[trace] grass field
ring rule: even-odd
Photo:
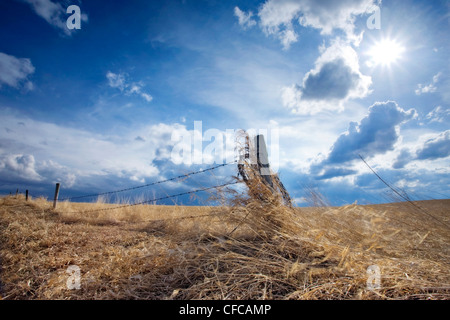
[[[116,206],[102,203],[59,203],[57,210],[52,210],[52,204],[44,199],[32,199],[27,202],[21,195],[0,198],[0,294],[3,299],[450,299],[450,229],[450,200],[440,200],[404,203],[363,206],[357,204],[341,207],[288,208],[275,202],[267,203],[247,198],[235,198],[232,204],[221,207],[194,207],[143,205],[112,210],[92,211]],[[66,271],[70,265],[78,265],[80,272],[80,289],[70,289],[66,283],[71,275]],[[372,291],[366,283],[371,276],[367,269],[375,264],[380,270],[380,287]]]

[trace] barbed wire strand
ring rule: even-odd
[[[181,175],[167,179],[143,185],[122,189],[114,191],[110,191],[101,193],[85,195],[81,196],[69,197],[63,198],[57,201],[69,201],[77,199],[92,197],[100,196],[128,191],[134,190],[151,186],[168,182],[188,177],[194,175],[210,171],[233,164],[237,163],[237,161],[227,163],[208,168],[196,171],[190,172],[186,174]]]
[[[364,159],[361,155],[358,155],[361,159],[366,165],[375,175],[375,176],[394,192],[394,193],[420,211],[446,227],[450,230],[450,226],[440,219],[436,217],[429,213],[421,207],[420,206],[416,204],[407,197],[406,197],[400,193],[383,179]]]
[[[192,219],[208,217],[214,217],[221,216],[221,214],[204,214],[200,215],[194,215],[188,216],[178,217],[163,219],[153,219],[147,220],[137,221],[137,223],[152,222],[159,222],[168,221],[183,220]]]
[[[110,208],[105,208],[82,211],[68,212],[66,213],[73,214],[78,214],[107,211],[119,209],[136,206],[150,203],[156,201],[158,201],[171,198],[190,194],[194,194],[200,192],[204,192],[209,190],[216,189],[232,185],[235,185],[241,183],[241,181],[237,181],[229,183],[228,183],[217,186],[208,187],[185,192],[173,195],[166,196],[143,201],[141,202],[131,204],[127,204],[114,207]]]

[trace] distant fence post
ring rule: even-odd
[[[26,201],[28,201],[29,194],[27,189],[25,195],[26,197]]]
[[[60,186],[60,183],[56,183],[55,193],[53,207],[55,210],[56,208],[59,192]]]
[[[17,196],[19,192],[19,188],[18,190],[17,188],[15,196],[16,195]]]

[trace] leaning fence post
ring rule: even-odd
[[[55,193],[53,207],[55,210],[56,208],[59,192],[60,186],[60,183],[56,183]]]
[[[273,187],[272,174],[271,175],[270,169],[267,149],[264,137],[263,135],[257,135],[255,138],[256,156],[259,173],[268,184],[272,189]]]
[[[28,201],[29,194],[27,189],[25,195],[26,197],[26,201]]]

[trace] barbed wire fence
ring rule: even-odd
[[[234,164],[236,164],[236,161],[218,165],[212,167],[191,172],[181,175],[177,176],[167,179],[154,182],[151,183],[113,191],[109,191],[100,193],[84,195],[80,196],[68,197],[59,199],[59,201],[71,201],[85,198],[96,197],[114,194],[145,188],[165,183],[179,180],[187,178],[191,176],[201,174]],[[156,202],[160,199],[155,199]]]
[[[239,162],[235,159],[234,161],[190,172],[184,174],[142,185],[115,190],[70,197],[64,197],[58,200],[60,184],[58,182],[56,185],[55,195],[53,201],[53,208],[56,209],[57,202],[71,202],[75,200],[98,197],[122,193],[164,184],[165,183],[183,180],[187,178],[216,170],[228,166],[235,165]],[[79,211],[63,212],[67,214],[83,214],[108,211],[134,207],[141,205],[152,204],[156,203],[156,201],[160,201],[178,197],[216,190],[220,190],[224,188],[243,183],[237,179],[234,179],[234,181],[192,190],[164,196],[154,197],[153,198],[128,204],[119,204],[115,206]],[[170,219],[192,219],[209,216],[210,214],[202,215],[180,217]],[[26,189],[26,201],[31,197],[39,198],[34,196]],[[18,188],[14,196],[18,196],[20,194]],[[13,195],[11,192],[9,196]]]
[[[248,133],[244,131],[243,136],[245,139],[243,146],[239,146],[238,140],[235,149],[239,154],[239,160],[235,159],[234,161],[191,172],[166,179],[142,185],[116,190],[63,198],[58,200],[60,187],[60,183],[56,183],[53,205],[53,209],[56,209],[58,201],[72,201],[81,199],[105,196],[136,190],[188,178],[195,175],[213,171],[220,168],[232,165],[237,165],[237,176],[233,182],[227,182],[212,186],[200,188],[175,194],[157,197],[140,201],[130,204],[124,204],[103,208],[80,211],[81,212],[66,212],[69,213],[88,213],[114,210],[152,203],[159,201],[187,195],[193,195],[202,192],[217,190],[244,182],[248,188],[252,181],[249,177],[249,172],[255,172],[272,192],[281,192],[284,199],[291,206],[291,201],[290,197],[276,174],[272,174],[270,170],[266,144],[263,135],[258,135],[254,137],[254,141],[250,141]],[[28,199],[28,189],[27,191],[27,201]],[[241,175],[241,180],[238,179]]]
[[[276,193],[272,178],[265,176],[267,173],[262,174],[269,171],[269,165],[264,137],[262,135],[258,135],[252,148],[250,143],[248,134],[244,130],[245,140],[244,146],[239,146],[238,140],[235,148],[240,154],[238,159],[228,163],[220,164],[211,167],[190,172],[170,178],[142,185],[116,190],[62,198],[58,200],[59,195],[60,183],[56,183],[55,193],[53,203],[53,209],[56,209],[58,201],[69,201],[111,195],[145,188],[170,182],[177,181],[208,172],[212,172],[217,169],[232,165],[237,165],[237,177],[233,177],[233,182],[227,182],[212,186],[199,188],[192,190],[170,195],[155,197],[129,204],[121,204],[114,206],[71,212],[64,212],[71,214],[82,214],[115,210],[153,203],[163,200],[215,190],[220,190],[224,188],[243,183],[247,184],[247,188],[250,181],[246,177],[246,172],[245,167],[248,166],[257,171],[258,173],[272,191]],[[199,218],[199,216],[193,216],[191,217],[180,217],[180,219]],[[251,163],[250,148],[254,159],[254,163]],[[28,201],[29,194],[27,189],[26,194],[26,200]],[[241,153],[245,150],[245,155]],[[273,179],[277,178],[276,174]],[[242,179],[238,179],[240,175]],[[283,195],[286,196],[287,192]],[[18,194],[18,189],[16,195]]]
[[[58,202],[70,202],[74,200],[97,197],[121,193],[146,188],[157,185],[162,185],[169,182],[178,181],[197,175],[215,170],[232,165],[238,165],[238,176],[242,175],[242,180],[235,179],[235,181],[213,186],[201,188],[170,195],[155,197],[129,204],[124,204],[103,208],[79,211],[64,212],[70,214],[77,214],[90,213],[114,210],[138,206],[152,203],[154,204],[158,201],[170,199],[187,195],[191,195],[212,190],[219,190],[223,188],[247,182],[246,177],[241,171],[242,162],[237,160],[228,163],[220,164],[211,167],[190,172],[170,178],[142,185],[110,191],[70,197],[66,197],[58,199],[60,183],[56,184],[53,206],[55,210]],[[361,159],[378,178],[400,198],[407,203],[411,205],[421,213],[427,215],[438,223],[442,224],[448,229],[450,229],[449,225],[440,219],[437,218],[414,202],[410,198],[394,188],[374,171],[361,155],[358,155]],[[39,198],[31,193],[26,189],[25,196],[26,202],[30,197]],[[14,194],[12,191],[8,195],[17,197],[20,194],[17,188]],[[176,218],[181,219],[198,218],[203,216],[192,216],[188,217]]]
[[[108,208],[95,209],[89,210],[84,210],[83,213],[88,213],[106,211],[120,209],[130,207],[147,204],[157,201],[168,199],[181,196],[199,193],[200,192],[205,192],[210,190],[223,188],[228,186],[235,185],[240,183],[242,182],[236,181],[234,182],[228,183],[217,186],[208,187],[180,193],[152,199],[134,203],[132,204],[126,204]],[[79,212],[67,212],[70,213],[81,213]]]

